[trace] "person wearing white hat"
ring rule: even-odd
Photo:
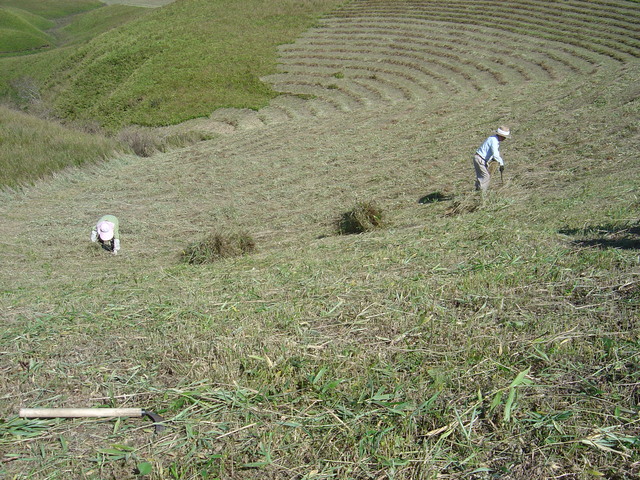
[[[500,142],[510,137],[510,128],[505,126],[500,126],[493,135],[487,138],[477,150],[474,156],[473,160],[476,176],[475,189],[484,193],[488,189],[491,175],[489,164],[494,161],[498,163],[500,172],[504,172],[504,162],[499,151]]]
[[[110,215],[105,215],[99,219],[91,233],[91,241],[94,242],[98,241],[101,243],[102,247],[116,255],[120,248],[119,227],[119,222],[116,216]]]

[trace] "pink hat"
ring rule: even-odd
[[[98,234],[101,240],[106,241],[111,240],[114,236],[114,229],[115,225],[113,223],[106,221],[102,221],[97,224],[97,228]]]

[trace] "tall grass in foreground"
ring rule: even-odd
[[[37,118],[0,106],[0,187],[17,187],[22,184],[29,183],[69,166],[76,166],[101,160],[125,148],[116,141],[103,136],[75,131],[54,123]]]

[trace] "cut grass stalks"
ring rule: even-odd
[[[225,233],[215,232],[208,235],[203,239],[187,247],[183,253],[182,257],[185,262],[191,264],[198,264],[209,263],[226,258],[244,255],[255,251],[255,241],[250,235],[244,232],[235,233],[223,232]]]
[[[341,216],[337,223],[337,227],[338,233],[346,235],[363,233],[372,231],[384,226],[382,209],[373,201],[364,201],[357,203],[355,207]]]
[[[20,406],[144,406],[165,416],[169,429],[154,437],[149,424],[132,419],[52,422],[37,436],[20,438],[21,429],[0,431],[0,475],[17,479],[133,478],[145,470],[153,480],[200,478],[250,479],[303,478],[423,480],[437,478],[634,478],[638,476],[638,353],[638,249],[626,244],[638,222],[636,62],[557,82],[508,85],[486,95],[448,96],[435,105],[428,100],[242,132],[148,160],[133,157],[42,183],[19,194],[2,193],[1,283],[1,413],[9,424]],[[256,232],[261,251],[196,268],[177,259],[186,240],[212,226]],[[472,151],[503,118],[513,119],[514,141],[504,144],[505,185],[494,182],[484,203],[473,192]],[[355,204],[358,198],[379,198],[389,225],[370,235],[332,235],[337,207]],[[87,236],[97,212],[116,206],[122,222],[122,253],[117,256],[92,256]],[[425,205],[418,200],[447,186],[455,196]],[[479,203],[474,210],[446,216],[453,201]],[[591,245],[575,243],[594,240],[620,242]],[[101,195],[93,194],[106,182],[111,190]]]

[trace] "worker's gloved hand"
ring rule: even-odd
[[[120,248],[120,243],[119,239],[114,239],[113,246],[113,254],[116,255]]]
[[[501,173],[504,172],[504,165],[500,165],[499,170]]]
[[[91,232],[91,240],[92,242],[96,242],[97,240],[97,233],[95,230]]]

